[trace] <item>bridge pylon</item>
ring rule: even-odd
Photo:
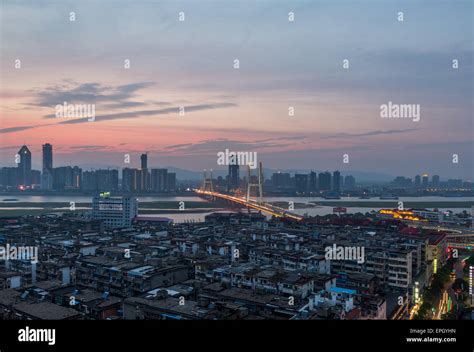
[[[210,177],[207,176],[207,171],[205,168],[204,173],[204,177],[202,186],[201,190],[204,191],[214,192],[213,186],[212,175],[212,168],[210,171]]]
[[[247,165],[248,172],[247,189],[246,201],[249,202],[250,198],[250,195],[252,188],[256,188],[258,192],[257,199],[257,203],[262,204],[263,204],[263,188],[262,184],[263,180],[263,171],[262,162],[260,162],[258,168],[257,183],[252,182],[251,171],[250,165]]]

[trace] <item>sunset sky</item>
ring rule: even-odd
[[[139,166],[139,153],[149,152],[149,164],[154,167],[173,166],[191,170],[216,167],[217,153],[227,148],[234,151],[255,151],[265,167],[275,169],[356,170],[408,176],[426,172],[448,178],[473,179],[473,10],[473,1],[355,1],[131,1],[1,1],[0,150],[1,166],[14,166],[14,156],[23,143],[33,152],[33,167],[41,168],[41,145],[48,142],[54,145],[54,166],[73,165],[123,166],[124,154],[132,154],[132,166]],[[421,104],[421,120],[380,118],[380,105],[390,101],[400,104]],[[71,104],[95,104],[96,116],[94,123],[82,118],[55,118],[55,106],[66,101]],[[452,59],[459,59],[459,69],[452,69]],[[452,164],[452,154],[459,154],[459,164]],[[295,22],[288,22],[289,11],[295,12]],[[178,21],[179,11],[185,12],[185,22]],[[404,22],[396,20],[399,11],[404,12]],[[295,116],[287,116],[290,105],[295,108]],[[70,11],[75,11],[76,21],[69,21]],[[349,164],[343,164],[343,154],[349,154]],[[126,58],[132,63],[130,69],[123,68]],[[344,58],[349,60],[349,70],[342,67]],[[178,115],[180,106],[185,106],[185,116]],[[240,69],[234,69],[234,59],[240,60]],[[16,59],[21,60],[21,69],[14,68]]]

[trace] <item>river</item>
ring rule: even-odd
[[[264,201],[271,202],[288,202],[292,201],[296,203],[325,202],[323,201],[338,202],[346,202],[350,201],[363,203],[370,202],[386,202],[388,207],[396,207],[399,201],[407,202],[471,202],[474,204],[474,197],[428,197],[401,197],[397,200],[381,200],[377,197],[369,199],[360,199],[357,197],[342,197],[338,200],[326,200],[320,197],[267,197]],[[36,196],[16,195],[11,197],[5,196],[0,196],[0,203],[7,204],[11,204],[13,207],[9,208],[2,208],[5,210],[14,208],[15,203],[21,202],[38,203],[39,208],[43,204],[53,202],[66,202],[87,203],[91,202],[92,197],[88,196]],[[211,212],[205,212],[201,213],[170,213],[148,214],[143,215],[150,216],[169,217],[178,223],[189,221],[197,222],[203,221],[205,216]],[[204,202],[205,200],[197,196],[181,197],[172,196],[168,197],[138,196],[139,202],[166,201],[185,201]],[[315,207],[293,210],[293,212],[302,215],[307,214],[311,216],[333,214],[333,206],[319,205]],[[380,210],[382,208],[360,207],[347,207],[347,213],[351,214],[359,212],[363,213]],[[470,212],[471,208],[440,208],[441,211],[452,210],[456,213],[464,211]],[[5,199],[17,199],[17,201],[5,201]],[[34,209],[29,207],[27,208],[18,207],[17,209]]]

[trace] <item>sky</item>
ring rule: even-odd
[[[131,1],[5,1],[1,2],[0,29],[1,58],[0,75],[0,166],[14,166],[14,157],[22,144],[28,145],[33,155],[33,167],[41,168],[41,144],[52,143],[54,150],[54,165],[139,166],[140,153],[149,152],[149,165],[153,167],[173,166],[189,170],[218,169],[217,153],[227,150],[256,152],[264,167],[274,169],[355,170],[407,176],[424,173],[439,174],[443,178],[473,179],[473,99],[474,4],[471,0],[343,1],[249,1]],[[380,117],[380,106],[389,102],[396,104],[420,104],[420,121]],[[95,104],[95,121],[77,117],[57,117],[55,107],[65,102],[72,104]],[[124,165],[124,154],[131,155],[131,165]],[[294,12],[294,21],[289,21],[288,12]],[[343,68],[343,60],[349,60],[349,68]],[[75,12],[75,21],[70,21],[70,12]],[[179,12],[184,12],[184,21],[179,21]],[[294,116],[289,116],[289,107],[294,107]],[[458,60],[458,69],[452,67],[454,59]],[[130,60],[130,68],[124,68],[125,60]],[[458,155],[458,163],[453,163],[453,154]],[[403,12],[403,21],[399,21],[399,12]]]

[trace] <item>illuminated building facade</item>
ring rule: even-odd
[[[378,213],[379,217],[386,218],[396,219],[400,220],[419,221],[426,221],[426,219],[424,219],[420,216],[417,216],[414,211],[410,210],[405,210],[385,209],[381,209]]]

